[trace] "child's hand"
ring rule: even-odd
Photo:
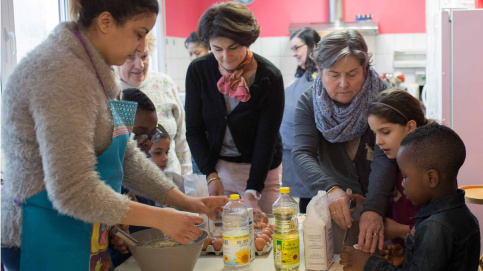
[[[159,212],[162,212],[162,219],[158,219],[158,223],[156,227],[165,234],[169,236],[182,244],[188,244],[190,240],[197,240],[200,235],[204,232],[199,228],[196,225],[203,223],[203,218],[197,215],[186,212],[178,211],[174,209],[170,208],[160,208]]]
[[[129,225],[119,224],[111,228],[109,235],[110,243],[112,248],[119,251],[123,254],[129,253],[129,250],[126,245],[124,241],[116,235],[112,233],[112,230],[116,227],[126,232],[127,233],[129,233]]]
[[[224,196],[215,196],[211,197],[201,197],[197,198],[193,197],[189,197],[188,200],[189,202],[181,209],[195,213],[204,214],[208,215],[209,218],[215,220],[215,216],[217,209],[221,209],[225,204],[229,202],[228,198]]]
[[[385,240],[390,240],[396,238],[403,238],[403,240],[409,231],[409,225],[400,224],[392,219],[385,216],[384,220],[385,236]]]
[[[385,261],[396,266],[401,266],[404,260],[405,254],[405,248],[398,244],[394,244],[390,245],[385,245],[383,250],[379,252],[381,257],[382,256],[383,257]]]
[[[371,255],[362,251],[349,246],[345,246],[342,250],[340,257],[340,264],[344,266],[344,271],[358,271],[358,270],[362,271],[367,260]]]

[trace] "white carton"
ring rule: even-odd
[[[333,238],[331,220],[328,207],[327,196],[325,191],[319,191],[317,195],[310,202],[307,207],[306,217],[303,223],[303,231],[305,260],[305,266],[306,270],[315,270],[320,271],[325,270],[329,270],[330,266],[334,263],[333,250]]]

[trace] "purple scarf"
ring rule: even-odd
[[[314,113],[315,117],[316,127],[322,134],[326,140],[332,143],[349,141],[361,136],[366,132],[368,126],[367,117],[367,109],[377,95],[386,88],[383,81],[373,69],[369,68],[366,73],[366,77],[361,90],[355,97],[351,103],[347,106],[338,106],[335,101],[331,99],[323,86],[319,75],[315,80],[313,90]]]

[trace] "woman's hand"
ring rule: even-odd
[[[208,185],[209,196],[223,196],[224,194],[224,187],[221,180],[212,180]],[[207,181],[214,178],[219,178],[217,173],[215,171],[207,176]]]
[[[109,232],[109,241],[111,245],[112,249],[117,250],[123,254],[125,254],[129,253],[129,250],[123,239],[112,233],[112,231],[115,227],[120,229],[127,233],[129,233],[129,225],[120,224],[116,224],[118,225],[113,226]]]
[[[181,212],[171,208],[159,208],[158,217],[157,222],[155,227],[164,233],[182,244],[188,244],[190,240],[197,240],[201,235],[203,231],[195,225],[203,224],[203,218],[197,215],[186,212]]]
[[[377,213],[373,211],[367,211],[363,212],[360,218],[359,227],[358,248],[366,252],[374,253],[377,246],[379,250],[383,250],[384,240],[384,225],[382,216]]]
[[[262,217],[263,214],[259,206],[258,207],[258,202],[253,195],[254,194],[249,193],[245,193],[243,197],[243,201],[246,207],[248,208],[252,208],[253,210],[253,214],[254,218],[257,217]]]
[[[332,218],[339,226],[342,229],[351,228],[353,219],[352,221],[351,213],[349,209],[349,197],[346,192],[345,192],[340,188],[335,188],[328,194],[329,210]]]

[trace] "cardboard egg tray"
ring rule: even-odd
[[[218,251],[215,250],[213,246],[214,245],[208,245],[205,251],[201,251],[200,255],[205,255],[213,253],[218,256],[219,255],[223,255],[223,247]],[[257,249],[256,254],[256,255],[260,256],[265,254],[269,252],[272,248],[272,240],[271,238],[269,243],[268,241],[265,246],[264,245],[263,250],[259,251]]]

